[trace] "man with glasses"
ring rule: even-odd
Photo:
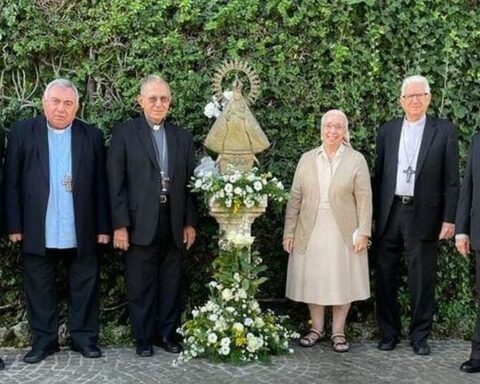
[[[377,317],[382,337],[377,348],[384,351],[393,350],[400,339],[401,326],[398,293],[400,263],[404,254],[407,267],[408,288],[411,296],[411,318],[409,330],[410,346],[417,355],[430,355],[430,347],[427,341],[431,332],[434,309],[434,294],[438,240],[449,239],[455,234],[455,216],[459,187],[457,132],[449,121],[426,114],[431,98],[430,89],[427,79],[421,76],[411,76],[404,80],[401,90],[400,103],[405,115],[386,123],[379,128],[377,135],[374,193],[374,211],[376,250]]]
[[[6,229],[11,242],[23,244],[22,256],[27,309],[32,336],[32,349],[23,357],[26,363],[37,363],[59,350],[56,277],[56,266],[61,260],[66,268],[68,277],[68,326],[73,349],[88,358],[101,357],[101,351],[97,346],[99,331],[99,269],[97,243],[105,244],[109,242],[110,222],[103,136],[100,130],[91,126],[76,118],[79,107],[79,97],[77,89],[68,79],[57,79],[47,85],[42,102],[44,114],[15,124],[10,132],[4,166],[4,178]]]
[[[125,252],[127,286],[130,318],[134,336],[137,341],[136,352],[141,357],[153,356],[152,344],[156,338],[167,352],[181,353],[181,347],[174,338],[180,315],[180,281],[185,251],[195,242],[197,213],[193,198],[187,185],[193,172],[193,136],[183,129],[165,121],[171,105],[171,94],[169,84],[160,77],[151,75],[143,79],[140,84],[140,95],[136,98],[143,111],[142,116],[124,123],[113,130],[107,163],[114,233],[114,246]]]

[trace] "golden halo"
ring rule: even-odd
[[[212,82],[212,88],[216,99],[220,104],[224,99],[222,85],[222,81],[227,73],[234,71],[244,73],[247,77],[249,81],[250,85],[250,89],[249,94],[244,98],[250,106],[257,98],[259,93],[259,85],[260,81],[258,76],[254,69],[247,64],[249,63],[236,60],[234,61],[229,61],[227,60],[217,69],[214,75]]]

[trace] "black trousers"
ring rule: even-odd
[[[57,265],[62,258],[68,274],[68,327],[73,344],[79,346],[96,345],[98,341],[99,327],[98,315],[99,305],[99,271],[97,255],[93,253],[79,255],[76,249],[47,249],[45,255],[40,255],[27,253],[23,253],[24,286],[26,295],[27,309],[33,341],[32,347],[42,349],[58,345],[58,318],[56,276]]]
[[[477,314],[475,326],[474,331],[472,338],[471,359],[480,359],[480,302],[477,306]],[[480,251],[475,251],[476,263],[476,288],[477,300],[480,300]]]
[[[130,318],[133,334],[136,339],[150,341],[157,337],[161,337],[171,341],[174,336],[179,322],[181,311],[181,279],[183,267],[184,253],[175,246],[171,231],[169,203],[160,205],[160,211],[156,235],[151,244],[144,246],[132,244],[126,254],[126,277]]]
[[[433,317],[435,307],[434,296],[438,241],[420,240],[415,235],[416,224],[413,219],[414,215],[414,205],[404,205],[398,201],[394,201],[385,232],[377,241],[376,263],[375,264],[377,289],[377,318],[382,337],[388,338],[399,337],[401,331],[400,308],[398,300],[399,271],[400,263],[404,255],[407,266],[407,278],[411,301],[410,340],[415,341],[426,340],[431,333]]]

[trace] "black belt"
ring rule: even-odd
[[[409,196],[395,195],[394,198],[394,200],[399,202],[403,204],[404,205],[412,205],[414,202],[414,198],[413,196]]]

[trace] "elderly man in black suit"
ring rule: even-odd
[[[110,221],[103,138],[101,131],[75,118],[79,105],[79,96],[76,87],[67,79],[57,79],[47,85],[43,98],[43,115],[16,123],[11,129],[4,164],[4,188],[6,228],[10,241],[23,243],[23,266],[28,315],[33,339],[32,348],[23,358],[26,363],[37,363],[58,350],[58,324],[56,290],[56,264],[62,258],[67,269],[69,286],[68,326],[72,342],[72,349],[89,358],[101,357],[101,352],[97,345],[99,329],[98,316],[99,271],[97,249],[97,243],[109,243]]]
[[[114,235],[114,246],[125,251],[127,288],[131,325],[137,342],[136,353],[143,358],[154,354],[152,344],[155,339],[159,339],[160,344],[167,352],[180,353],[181,347],[174,338],[180,315],[180,282],[185,250],[190,248],[195,239],[197,215],[195,203],[187,185],[193,171],[193,142],[192,135],[180,127],[165,121],[171,102],[171,94],[169,84],[160,77],[151,75],[141,81],[138,101],[144,113],[141,117],[128,121],[114,129],[109,150],[107,164]]]
[[[476,286],[477,296],[480,292],[480,134],[476,133],[472,139],[469,151],[464,177],[457,209],[456,222],[456,245],[457,249],[463,256],[467,257],[471,249],[474,251],[476,262]],[[472,339],[470,359],[466,361],[461,365],[460,369],[465,372],[470,373],[480,372],[480,306],[477,313],[476,323]]]
[[[399,265],[403,254],[407,264],[408,273],[407,277],[411,300],[410,345],[417,355],[430,355],[430,347],[427,341],[431,332],[434,309],[434,295],[438,240],[453,238],[456,207],[459,189],[457,132],[449,121],[426,114],[431,98],[429,83],[423,76],[411,76],[404,80],[401,91],[400,103],[405,113],[404,117],[395,119],[381,126],[378,131],[375,168],[374,209],[376,249],[377,315],[382,337],[378,345],[379,350],[393,350],[400,339],[401,325],[397,293]]]

